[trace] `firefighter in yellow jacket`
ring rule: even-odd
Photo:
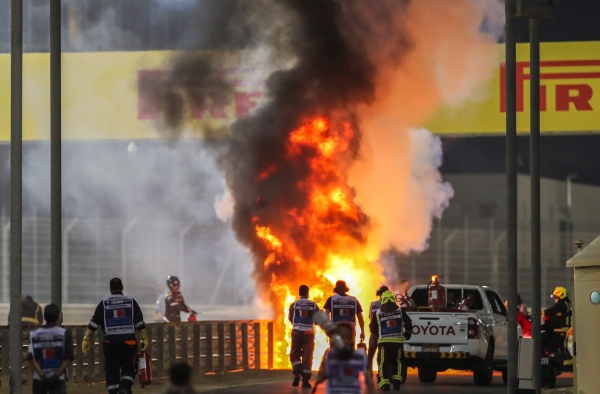
[[[394,293],[390,291],[386,291],[381,296],[381,307],[376,313],[369,326],[371,333],[378,336],[379,386],[383,391],[390,391],[390,383],[392,383],[395,390],[399,389],[401,384],[405,378],[402,374],[402,364],[404,361],[403,344],[405,339],[410,339],[412,332],[412,322],[408,315],[396,304],[396,297]]]

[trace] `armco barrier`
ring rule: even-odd
[[[154,377],[166,377],[170,363],[178,361],[187,361],[196,373],[223,373],[236,370],[273,369],[274,351],[273,321],[199,321],[194,323],[147,324],[148,334],[151,342],[146,350],[152,357],[152,371]],[[64,326],[72,332],[75,352],[75,359],[69,371],[69,377],[75,382],[104,382],[104,364],[102,348],[103,333],[99,330],[94,334],[90,351],[85,356],[81,349],[81,343],[87,326]],[[9,327],[3,325],[0,329],[0,385],[4,388],[9,380],[10,351]],[[24,356],[23,371],[23,382],[31,381],[33,372],[26,360],[26,353],[28,349],[28,332],[24,331],[22,347]]]

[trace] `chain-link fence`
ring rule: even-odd
[[[64,303],[96,303],[108,294],[108,283],[111,278],[117,276],[123,279],[126,293],[132,295],[142,304],[153,304],[166,290],[166,276],[178,275],[182,282],[182,290],[188,303],[234,305],[249,304],[253,294],[253,286],[248,282],[251,261],[246,251],[236,243],[228,225],[217,220],[211,224],[183,223],[170,221],[122,220],[63,218],[62,244],[63,258],[62,290]],[[23,222],[23,246],[22,253],[23,275],[23,293],[32,295],[35,300],[50,300],[50,219],[41,217],[24,217]],[[9,217],[0,217],[1,302],[9,302],[10,230]]]
[[[135,296],[140,303],[152,304],[162,290],[157,289],[164,281],[167,275],[180,275],[186,299],[194,300],[196,303],[230,305],[250,303],[254,292],[250,282],[251,259],[245,250],[235,242],[228,224],[217,221],[209,225],[168,221],[87,219],[65,218],[63,222],[63,303],[95,303],[108,293],[108,281],[115,276],[123,278],[127,293]],[[492,219],[487,227],[469,225],[469,220],[465,219],[461,227],[445,228],[442,221],[434,223],[428,249],[418,254],[402,257],[397,265],[400,277],[409,279],[411,284],[426,283],[432,274],[439,274],[445,283],[490,285],[505,297],[506,281],[506,229],[495,225]],[[23,291],[36,299],[47,300],[50,294],[50,224],[48,218],[30,217],[23,219]],[[558,284],[571,290],[573,271],[565,267],[565,261],[577,252],[572,240],[580,238],[588,244],[599,234],[592,231],[561,232],[547,229],[542,232],[542,302]],[[531,299],[530,248],[530,231],[521,227],[518,234],[519,293],[527,304]],[[9,217],[1,217],[0,222],[0,260],[2,272],[2,302],[9,301]],[[251,287],[240,287],[239,282]]]
[[[491,286],[498,291],[501,296],[506,297],[506,229],[496,227],[491,219],[488,227],[471,227],[467,218],[462,227],[447,228],[443,227],[443,222],[437,222],[433,228],[428,249],[420,253],[402,257],[399,265],[400,269],[399,276],[409,280],[411,284],[427,283],[432,274],[440,275],[442,282]],[[566,268],[566,261],[577,252],[573,240],[580,239],[588,244],[599,235],[597,232],[585,231],[564,232],[547,229],[541,232],[541,274],[542,306],[551,304],[550,294],[556,286],[564,286],[572,290],[573,270]],[[531,265],[530,252],[531,232],[527,229],[520,228],[518,232],[518,290],[524,302],[531,304]]]

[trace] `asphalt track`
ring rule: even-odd
[[[450,372],[440,373],[435,383],[431,384],[426,384],[420,383],[416,374],[416,369],[409,372],[407,381],[398,392],[411,393],[476,393],[505,394],[507,389],[503,382],[500,374],[495,372],[492,385],[484,387],[474,385],[472,375],[467,373],[459,372]],[[255,385],[207,391],[202,393],[225,394],[306,394],[311,393],[311,389],[291,388],[291,376],[289,383],[278,383]],[[572,387],[573,383],[572,373],[560,375],[557,379],[557,388],[562,387]],[[325,394],[325,386],[319,386],[316,393]],[[377,389],[376,392],[382,392]]]

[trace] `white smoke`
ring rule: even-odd
[[[357,191],[357,199],[373,220],[375,233],[371,241],[377,243],[381,249],[392,247],[402,252],[421,251],[427,247],[433,219],[440,218],[453,195],[452,186],[443,181],[438,169],[442,161],[441,140],[421,127],[440,105],[461,103],[490,78],[496,64],[495,37],[480,32],[480,26],[485,16],[481,8],[470,1],[437,1],[411,2],[403,21],[409,28],[412,40],[410,49],[397,64],[390,64],[380,76],[375,103],[364,107],[360,113],[363,120],[364,142],[363,160],[352,170],[350,181]],[[373,56],[380,56],[380,49],[385,47],[386,43],[373,43]]]
[[[431,0],[411,2],[406,14],[398,15],[397,22],[410,30],[411,45],[397,59],[389,53],[390,42],[364,39],[373,61],[382,61],[386,66],[378,78],[375,102],[359,109],[360,126],[364,133],[361,161],[351,170],[349,181],[356,191],[357,200],[372,219],[374,232],[371,242],[381,250],[394,247],[403,252],[420,251],[426,248],[433,218],[440,218],[453,195],[452,187],[443,181],[438,169],[442,161],[441,140],[421,127],[439,105],[461,103],[486,81],[497,62],[493,38],[481,32],[480,27],[484,19],[488,21],[489,30],[498,34],[501,23],[498,0]],[[125,220],[136,218],[177,223],[175,231],[162,239],[154,254],[145,260],[145,279],[161,280],[172,271],[181,233],[189,223],[205,232],[195,235],[206,240],[197,244],[185,266],[184,290],[208,273],[218,280],[226,272],[235,273],[226,279],[227,286],[244,289],[244,294],[251,293],[251,256],[236,243],[231,231],[211,231],[216,218],[228,222],[234,202],[224,186],[223,175],[216,169],[213,153],[183,138],[178,141],[134,141],[135,148],[128,148],[130,141],[109,144],[65,142],[64,207],[71,216],[95,217],[99,208]],[[253,13],[239,13],[236,37],[242,35],[249,21],[242,18],[257,18],[249,23],[260,27],[263,34],[254,37],[253,48],[239,65],[249,83],[262,82],[273,71],[290,67],[296,61],[286,50],[290,44],[282,32],[295,18],[273,2],[260,0],[253,3]],[[124,42],[134,46],[142,42],[130,32],[120,27],[115,9],[109,7],[89,22],[80,18],[74,5],[67,17],[72,18],[71,49],[103,49]],[[26,191],[43,210],[48,208],[48,174],[36,170],[47,167],[48,156],[33,153],[26,157],[32,168],[24,174]],[[339,0],[348,12],[358,13],[381,36],[376,16],[369,12],[369,1],[351,3]],[[192,12],[198,3],[190,0],[169,1],[153,0],[150,5],[180,12]],[[210,23],[193,30],[194,37],[208,43],[218,27]],[[196,291],[194,302],[220,301],[214,297],[219,286]],[[143,239],[155,239],[155,228],[139,228],[140,248],[144,248]],[[110,103],[97,103],[95,110],[110,113]],[[159,17],[150,28],[160,28],[162,22]],[[64,128],[76,128],[76,124],[65,124]],[[227,272],[233,262],[237,268]],[[120,267],[110,267],[118,274]]]
[[[223,222],[225,222],[232,217],[233,213],[234,202],[233,197],[228,190],[223,194],[215,197],[214,208],[217,215]]]

